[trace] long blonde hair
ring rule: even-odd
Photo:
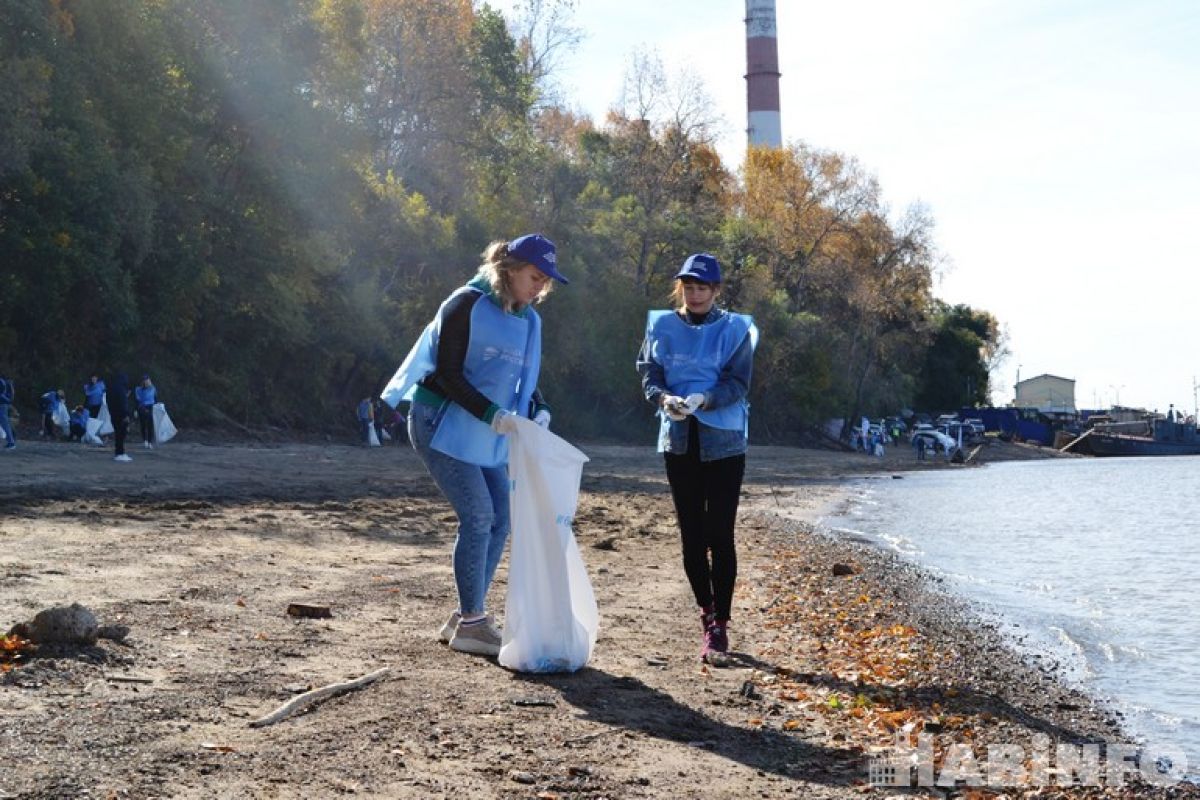
[[[527,266],[526,262],[509,255],[509,242],[497,240],[489,244],[482,255],[484,262],[479,266],[477,274],[487,280],[493,291],[500,300],[505,311],[512,311],[516,305],[512,296],[509,280],[509,273]],[[554,280],[548,280],[533,301],[534,304],[541,303],[553,289]]]

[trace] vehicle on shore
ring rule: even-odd
[[[969,421],[962,422],[950,422],[939,426],[938,429],[957,442],[961,439],[962,445],[970,445],[982,443],[985,439],[985,435],[982,425],[977,426]]]
[[[940,430],[935,429],[930,426],[918,425],[911,434],[910,440],[916,447],[918,439],[923,439],[927,450],[937,453],[942,452],[948,453],[958,448],[957,440]]]

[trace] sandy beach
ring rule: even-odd
[[[911,449],[900,447],[881,460],[854,454],[772,447],[752,449],[739,524],[740,577],[731,632],[734,664],[721,670],[698,663],[699,624],[681,568],[671,502],[659,458],[650,447],[581,446],[588,455],[575,529],[596,590],[602,626],[593,661],[576,675],[533,676],[510,673],[492,660],[453,653],[434,636],[454,604],[450,560],[455,518],[409,448],[334,445],[174,443],[114,465],[109,450],[25,441],[5,458],[0,498],[0,631],[52,606],[78,602],[129,634],[82,647],[44,647],[0,675],[0,798],[145,797],[625,798],[888,797],[904,790],[869,785],[868,766],[904,732],[934,736],[939,762],[953,743],[1031,745],[1039,734],[1066,743],[1120,739],[1119,722],[1035,663],[1028,663],[919,570],[867,544],[828,536],[814,521],[844,500],[847,476],[894,480],[910,469],[973,468],[916,463]],[[248,725],[299,692],[371,673],[388,666],[384,678],[267,728]],[[1197,796],[1188,788],[1034,789],[1028,784],[1005,790],[1008,796]],[[981,451],[980,460],[1046,456],[1033,448],[999,445]],[[297,619],[284,613],[291,602],[330,607],[330,619]],[[959,787],[932,796],[1005,797],[1003,792]],[[503,564],[490,603],[502,610],[506,572]]]

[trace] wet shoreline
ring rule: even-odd
[[[986,780],[987,747],[1016,747],[1035,763],[1040,754],[1053,762],[1054,749],[1059,743],[1081,748],[1093,743],[1138,748],[1123,726],[1121,712],[1076,686],[1059,662],[1022,647],[979,607],[946,587],[942,578],[870,536],[836,531],[820,521],[845,505],[859,480],[903,478],[899,475],[856,475],[843,477],[838,488],[825,488],[814,498],[810,487],[795,488],[785,512],[760,496],[750,504],[745,522],[756,529],[754,546],[763,549],[776,571],[786,566],[795,572],[790,586],[801,599],[792,631],[799,675],[827,676],[839,673],[816,640],[828,635],[818,621],[804,620],[804,604],[852,611],[841,623],[863,639],[849,638],[850,647],[840,657],[875,663],[863,652],[872,632],[898,625],[910,630],[906,646],[915,642],[926,660],[903,680],[878,682],[858,675],[852,686],[841,683],[838,704],[862,694],[866,709],[859,719],[834,717],[831,724],[840,725],[871,759],[896,751],[896,744],[875,721],[904,711],[909,741],[930,729],[939,765],[951,746],[969,745]],[[1022,790],[1040,789],[1038,796],[1105,796],[1200,797],[1200,790],[1151,768],[1151,779],[1174,785],[1159,787],[1137,782],[1137,775],[1129,775],[1130,787],[1059,788],[1030,773],[1007,788]],[[834,575],[834,565],[849,565],[853,574]],[[815,677],[804,686],[809,693],[823,681]],[[949,708],[954,725],[943,724]]]

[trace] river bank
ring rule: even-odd
[[[121,466],[102,450],[27,442],[9,460],[0,502],[0,629],[53,605],[79,601],[108,623],[129,626],[127,639],[37,657],[0,677],[0,796],[25,797],[497,797],[885,797],[900,790],[867,786],[872,757],[886,755],[897,730],[936,734],[938,754],[954,743],[1031,745],[1039,732],[1063,742],[1117,738],[1117,722],[1044,670],[1024,662],[918,570],[867,544],[825,536],[812,521],[844,497],[843,477],[868,473],[890,481],[898,468],[961,469],[916,462],[903,447],[883,458],[782,448],[752,450],[738,537],[741,565],[732,638],[737,657],[730,669],[704,669],[696,659],[700,633],[682,572],[670,500],[659,459],[649,448],[590,446],[575,529],[600,603],[602,629],[592,664],[576,675],[534,677],[511,674],[490,661],[449,652],[433,635],[453,604],[449,560],[454,518],[407,448],[169,445]],[[393,671],[377,683],[266,729],[247,725],[303,689],[366,674],[385,665]],[[331,620],[295,619],[283,613],[290,602],[331,606]],[[502,608],[505,573],[502,565],[492,603]],[[1150,796],[1127,787],[1109,795]]]

